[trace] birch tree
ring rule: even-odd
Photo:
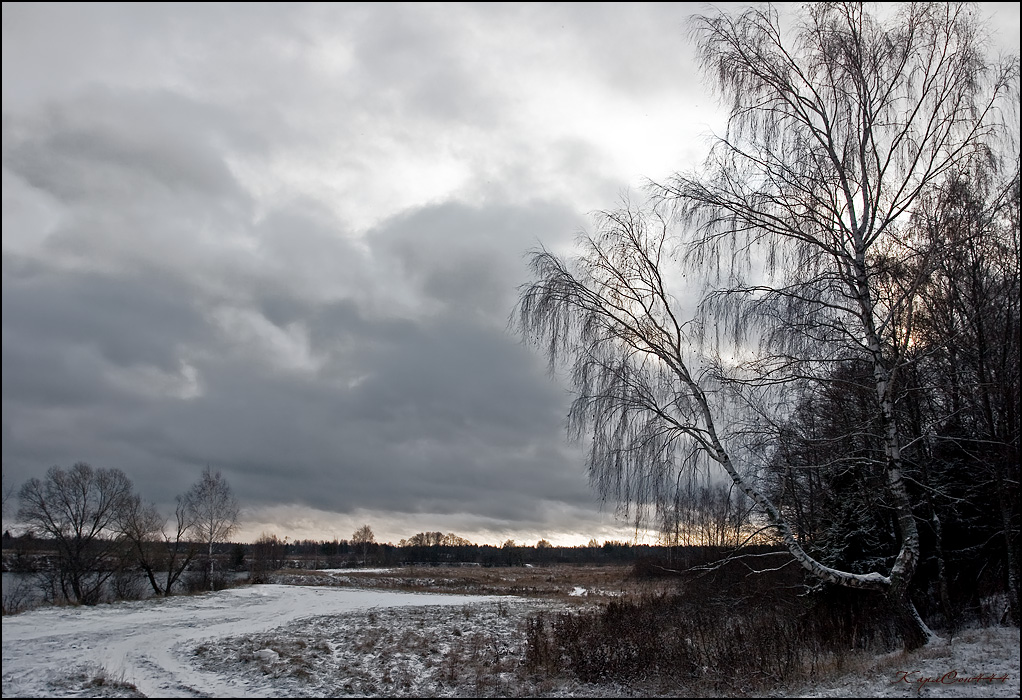
[[[569,262],[541,247],[530,256],[533,281],[522,287],[514,322],[526,338],[544,347],[553,366],[566,359],[576,396],[569,413],[569,433],[589,439],[588,471],[595,490],[640,514],[669,508],[678,470],[716,465],[753,503],[799,563],[818,579],[839,585],[883,592],[901,605],[917,642],[931,635],[906,594],[919,558],[919,536],[903,465],[904,437],[897,422],[898,379],[909,357],[920,290],[943,249],[907,222],[925,194],[980,160],[995,168],[1001,102],[1017,82],[1017,61],[993,66],[983,57],[981,32],[968,5],[928,3],[897,5],[882,22],[859,3],[810,4],[789,39],[774,8],[751,8],[734,17],[724,13],[694,19],[693,33],[706,75],[729,110],[728,130],[716,140],[702,169],[653,184],[652,202],[600,214],[593,233],[580,236],[577,257]],[[898,548],[883,566],[865,573],[829,567],[812,555],[755,477],[785,418],[809,388],[833,381],[848,363],[864,363],[871,378],[871,408],[884,454],[878,465],[896,521]],[[699,297],[687,281],[701,280]]]
[[[364,524],[353,533],[352,538],[352,546],[355,551],[361,555],[362,565],[366,566],[369,551],[375,542],[375,536],[371,528],[368,524]]]
[[[213,552],[215,544],[225,541],[238,528],[239,507],[229,484],[219,471],[214,473],[207,465],[200,479],[185,495],[185,512],[200,540],[207,547],[209,584],[210,590],[214,590],[214,563]]]

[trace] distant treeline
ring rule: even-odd
[[[414,538],[402,540],[396,545],[389,543],[369,543],[366,564],[376,566],[395,566],[415,564],[471,564],[483,566],[508,566],[570,564],[632,564],[638,559],[646,557],[669,559],[678,557],[682,549],[615,541],[568,547],[552,545],[543,540],[535,545],[520,544],[509,541],[500,546],[472,543],[461,538],[459,543],[449,543],[452,536],[448,534],[446,542],[428,544],[415,542]],[[294,542],[258,542],[252,545],[254,559],[259,558],[261,549],[268,548],[279,567],[322,568],[361,564],[360,548],[348,541],[335,539],[331,541],[299,540]]]
[[[705,550],[718,548],[691,546],[668,547],[616,541],[592,542],[583,546],[554,546],[542,540],[534,546],[507,541],[501,546],[473,543],[460,537],[457,544],[443,543],[425,544],[410,537],[396,545],[389,543],[368,543],[367,566],[442,565],[515,566],[565,564],[628,565],[646,559],[683,564],[688,561],[705,559]],[[253,543],[226,542],[215,544],[213,554],[223,570],[267,572],[282,569],[316,569],[357,567],[363,565],[361,550],[348,539],[319,540],[306,539],[290,541],[273,536],[265,536]],[[46,567],[48,561],[56,556],[55,541],[29,533],[16,537],[8,531],[3,534],[3,570],[10,572],[32,572]]]

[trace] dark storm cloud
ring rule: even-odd
[[[210,127],[225,116],[177,96],[161,93],[138,93],[97,90],[69,103],[53,106],[35,115],[31,126],[12,123],[5,133],[5,163],[32,185],[70,202],[97,198],[119,200],[140,186],[144,189],[159,188],[171,191],[201,191],[207,196],[238,196],[238,191],[222,159],[212,152],[209,143],[216,135]]]
[[[359,507],[414,512],[530,513],[539,495],[571,502],[592,502],[576,463],[568,463],[562,443],[563,393],[541,373],[538,359],[505,329],[521,259],[522,240],[538,230],[556,233],[566,219],[564,212],[511,211],[499,208],[492,212],[446,205],[401,218],[370,238],[380,243],[365,260],[376,273],[363,275],[381,287],[402,287],[422,311],[407,318],[374,316],[352,301],[316,305],[278,296],[254,297],[253,304],[278,325],[302,324],[309,330],[310,353],[323,359],[317,370],[303,375],[267,374],[229,359],[200,373],[209,376],[201,408],[190,406],[167,423],[189,426],[196,452],[180,456],[187,463],[214,452],[216,462],[254,485],[248,498],[269,503],[280,498],[281,490],[263,488],[263,476],[285,473],[289,492],[302,502],[322,509],[346,511]],[[468,277],[458,294],[456,269],[477,269],[485,274]],[[432,281],[447,275],[456,282],[431,295]],[[504,247],[515,247],[515,256],[504,255]],[[395,266],[387,256],[400,253]]]
[[[507,519],[532,516],[539,496],[570,502],[590,502],[576,465],[567,470],[560,442],[562,395],[537,369],[535,358],[495,324],[481,326],[445,310],[418,321],[367,318],[352,302],[320,306],[295,299],[255,299],[254,309],[277,308],[264,316],[284,325],[302,323],[310,327],[311,349],[329,358],[321,367],[304,373],[269,367],[222,340],[192,306],[140,279],[44,274],[27,283],[5,275],[4,310],[5,423],[16,428],[5,440],[5,451],[29,471],[38,471],[19,429],[23,422],[44,416],[47,425],[61,428],[54,445],[66,460],[90,457],[100,463],[119,463],[118,455],[138,455],[125,469],[152,498],[149,468],[166,464],[181,475],[176,484],[165,476],[159,482],[178,491],[186,487],[197,465],[212,464],[225,471],[246,504],[297,502],[340,513],[363,507],[405,512],[476,512]],[[144,366],[174,377],[184,347],[202,392],[196,396],[136,394],[110,380],[110,372]]]
[[[451,203],[421,209],[400,216],[380,228],[372,238],[374,251],[386,262],[397,262],[393,272],[415,288],[422,299],[438,303],[448,311],[473,315],[504,325],[516,298],[516,290],[527,278],[526,252],[542,241],[564,241],[584,222],[576,214],[546,202],[535,202],[527,207],[488,206],[484,209]]]
[[[153,275],[114,275],[83,271],[58,271],[30,263],[19,269],[18,261],[5,258],[3,272],[4,396],[31,402],[40,385],[73,387],[75,366],[91,354],[94,362],[127,367],[144,363],[166,372],[176,371],[179,361],[177,347],[197,341],[206,331],[201,314],[180,300],[190,292],[177,281]],[[98,377],[89,374],[91,392],[96,392]],[[43,372],[38,357],[50,355]]]
[[[224,471],[247,506],[295,503],[341,514],[364,508],[400,513],[469,513],[512,521],[544,518],[544,501],[586,506],[592,502],[577,462],[563,444],[561,428],[565,396],[541,371],[541,362],[505,328],[518,285],[525,278],[524,252],[538,241],[564,238],[579,222],[576,214],[558,204],[475,206],[447,203],[407,211],[369,231],[362,246],[348,240],[320,204],[298,200],[255,215],[252,203],[227,166],[222,112],[161,93],[99,91],[5,124],[5,175],[55,202],[61,212],[34,256],[5,251],[3,286],[4,443],[5,473],[20,481],[54,463],[67,465],[79,459],[125,469],[145,496],[163,502],[185,489],[206,463]]]

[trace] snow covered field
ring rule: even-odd
[[[433,594],[342,587],[269,584],[232,589],[209,594],[85,607],[42,608],[3,618],[2,695],[6,697],[173,697],[502,696],[613,697],[639,694],[628,687],[581,684],[573,680],[532,677],[524,669],[524,619],[534,611],[568,606],[565,601],[524,597]],[[803,689],[794,695],[811,697],[1019,697],[1019,632],[1016,627],[965,631],[958,638],[908,654],[893,654],[864,660],[857,671],[820,687]],[[685,695],[684,688],[673,688],[669,694]]]

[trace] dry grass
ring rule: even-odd
[[[263,674],[293,685],[295,695],[309,697],[367,696],[408,697],[443,695],[474,697],[541,694],[541,680],[534,682],[524,673],[525,638],[520,629],[523,618],[546,605],[541,601],[493,601],[453,608],[438,606],[360,610],[340,617],[296,625],[284,634],[278,632],[232,638],[219,647],[199,646],[192,651],[198,664],[208,670],[233,669],[234,675]],[[268,662],[260,658],[259,651],[269,649],[278,655]]]
[[[383,571],[277,571],[273,582],[429,593],[482,594],[499,597],[450,606],[382,607],[303,621],[271,633],[219,640],[217,646],[193,648],[194,658],[203,669],[252,679],[254,686],[268,677],[278,697],[384,696],[389,697],[682,697],[791,696],[799,687],[813,688],[847,675],[890,685],[892,668],[944,653],[930,647],[911,656],[882,652],[889,641],[879,628],[872,636],[863,629],[883,611],[835,603],[804,609],[810,602],[794,594],[796,575],[789,572],[748,578],[743,570],[724,570],[694,579],[638,579],[632,566],[554,566],[501,568],[465,567],[406,567]],[[861,623],[849,631],[844,623],[846,612]]]
[[[574,603],[592,603],[662,593],[673,589],[673,584],[661,581],[639,581],[630,577],[632,566],[588,566],[552,565],[528,567],[478,567],[414,566],[395,568],[385,572],[352,570],[333,574],[317,571],[279,571],[270,578],[274,582],[295,585],[324,585],[417,592],[470,594],[477,595],[512,595]]]
[[[115,674],[105,667],[97,664],[87,664],[71,670],[61,679],[51,683],[52,692],[54,696],[104,698],[142,698],[147,697],[139,692],[134,684],[127,681],[122,674]]]
[[[661,590],[664,584],[634,581],[627,566],[556,566],[502,568],[426,566],[397,568],[387,571],[280,571],[270,576],[270,582],[294,585],[321,585],[410,592],[504,596],[508,598],[448,607],[374,608],[291,628],[286,632],[233,638],[217,649],[201,646],[193,650],[197,663],[208,669],[234,668],[238,674],[268,675],[305,696],[461,696],[465,697],[542,696],[556,689],[569,688],[572,696],[634,695],[618,685],[592,685],[558,672],[536,674],[525,661],[528,652],[527,621],[536,614],[572,610],[593,610],[603,603]],[[262,648],[276,652],[278,659],[269,664],[256,655]]]

